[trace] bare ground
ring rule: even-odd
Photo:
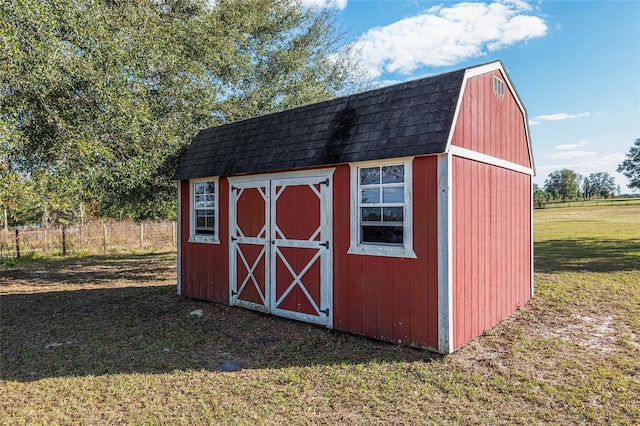
[[[637,270],[540,273],[535,277],[539,295],[514,315],[449,357],[389,344],[242,309],[186,299],[175,294],[175,253],[118,255],[26,262],[0,269],[0,384],[0,424],[185,424],[202,423],[317,424],[407,423],[580,424],[633,424],[640,421],[640,287]],[[191,314],[202,309],[202,317]]]

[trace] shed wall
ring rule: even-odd
[[[453,329],[455,349],[497,324],[527,302],[531,296],[532,262],[532,224],[531,193],[532,177],[526,174],[454,156],[452,162],[453,198],[452,202],[453,214],[452,254],[453,282]]]
[[[333,324],[335,329],[388,341],[419,347],[437,348],[438,334],[438,309],[437,202],[437,156],[417,157],[413,162],[413,220],[414,249],[417,259],[347,254],[350,244],[350,165],[339,165],[335,170],[332,184],[333,190]],[[189,181],[181,181],[182,217],[181,231],[183,236],[181,256],[182,263],[181,274],[182,295],[225,304],[229,304],[228,211],[228,182],[226,178],[219,178],[219,224],[221,244],[189,243]]]
[[[460,107],[451,144],[530,168],[532,167],[527,138],[525,117],[508,85],[504,84],[504,96],[499,95],[493,91],[493,77],[496,76],[503,81],[507,81],[500,71],[496,70],[485,74],[469,78],[467,81]]]
[[[349,165],[339,166],[334,173],[334,272],[334,328],[344,331],[411,346],[437,348],[438,336],[438,276],[437,170],[437,156],[415,157],[413,164],[413,245],[417,259],[348,254],[350,229],[349,192]]]
[[[181,294],[188,297],[220,303],[229,304],[229,250],[228,245],[229,237],[228,233],[229,211],[228,182],[226,178],[219,178],[219,235],[221,244],[194,243],[188,242],[190,231],[190,194],[189,181],[181,181],[180,194],[182,203],[181,207],[181,234],[182,238],[181,245]]]

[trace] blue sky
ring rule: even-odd
[[[526,1],[521,0],[475,1],[331,0],[331,6],[337,9],[338,25],[348,31],[346,38],[358,48],[360,60],[377,84],[385,85],[497,60],[503,61],[528,112],[537,175],[533,181],[542,185],[550,172],[567,167],[583,175],[601,171],[612,173],[624,193],[628,193],[627,179],[615,170],[635,140],[640,137],[640,1]],[[302,3],[326,4],[325,0],[306,0]]]

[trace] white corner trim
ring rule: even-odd
[[[413,184],[412,167],[413,157],[402,157],[404,158],[389,159],[350,163],[350,246],[346,254],[365,255],[387,257],[418,258],[413,249]],[[358,201],[359,197],[358,190],[358,167],[364,167],[388,165],[393,164],[404,164],[405,168],[405,205],[404,244],[400,246],[368,244],[361,244],[359,234],[360,230]]]
[[[450,145],[448,153],[450,154],[469,159],[492,165],[525,174],[533,176],[533,169],[502,159],[464,148],[454,145]]]
[[[453,352],[453,281],[452,258],[452,199],[451,194],[452,178],[452,156],[447,154],[438,155],[438,194],[437,198],[438,208],[438,352],[445,354]]]
[[[532,189],[533,182],[533,178],[531,181],[531,194],[530,217],[530,235],[531,241],[530,239],[531,260],[530,258],[531,266],[531,292],[530,297],[533,298],[534,294],[534,234],[534,227],[533,222],[534,218],[533,214],[534,212],[533,205],[534,207],[533,196],[533,187]]]
[[[177,181],[177,196],[178,200],[177,205],[177,219],[176,224],[177,230],[176,234],[177,234],[176,240],[177,244],[177,294],[182,296],[181,287],[181,271],[182,261],[181,256],[182,252],[181,245],[181,229],[182,217],[181,212],[182,208],[181,191],[182,181]]]

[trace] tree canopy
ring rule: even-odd
[[[554,198],[559,198],[563,201],[573,199],[579,197],[579,192],[581,176],[569,169],[563,169],[552,172],[545,181],[544,186],[545,191],[553,195]]]
[[[583,180],[583,194],[586,198],[590,198],[596,196],[603,198],[609,198],[614,194],[617,187],[614,177],[607,172],[599,172],[595,173],[592,173]]]
[[[618,166],[617,171],[624,174],[629,180],[628,188],[640,190],[640,138],[637,138],[634,143],[626,155],[626,159]]]
[[[0,203],[14,210],[23,185],[31,185],[32,202],[66,220],[73,220],[77,207],[84,204],[101,216],[115,216],[123,212],[135,219],[165,217],[175,211],[175,185],[171,180],[173,169],[190,138],[201,128],[272,112],[358,90],[367,85],[335,25],[331,10],[306,8],[291,0],[217,0],[213,7],[205,0],[11,0],[0,5],[0,167],[3,175]]]

